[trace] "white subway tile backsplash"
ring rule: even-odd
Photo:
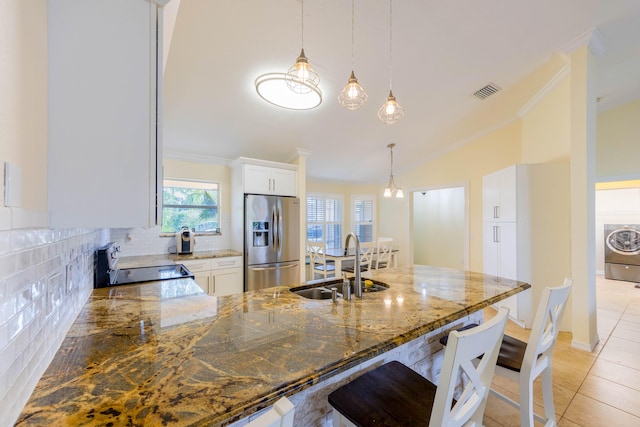
[[[109,241],[109,230],[63,229],[32,228],[0,231],[0,425],[13,425],[31,392],[58,349],[69,327],[81,309],[93,287],[93,255],[95,250]]]
[[[151,228],[111,229],[111,240],[119,244],[122,250],[121,256],[130,256],[168,254],[171,248],[175,253],[175,239],[172,237],[161,237],[161,227],[155,227]],[[223,218],[221,225],[222,234],[218,235],[197,235],[195,241],[195,251],[199,252],[226,249],[230,249],[231,242],[230,235],[231,225],[229,219]]]

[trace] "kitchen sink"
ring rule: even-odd
[[[303,286],[291,288],[290,291],[307,299],[316,299],[320,300],[325,299],[331,299],[332,289],[336,289],[338,297],[342,298],[342,279],[332,279],[334,280],[316,282]],[[388,289],[390,286],[385,283],[369,279],[362,279],[363,287],[363,294],[383,291]],[[350,280],[351,292],[352,298],[354,295],[354,283],[353,278]],[[365,281],[372,283],[365,283]]]

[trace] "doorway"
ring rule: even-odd
[[[412,189],[411,193],[412,249],[413,264],[447,267],[467,270],[469,266],[469,230],[467,184],[462,184],[449,187]]]

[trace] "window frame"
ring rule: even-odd
[[[164,223],[164,211],[166,207],[173,208],[200,209],[215,210],[217,214],[217,220],[218,226],[215,231],[195,231],[195,235],[205,235],[214,236],[222,234],[221,224],[222,220],[221,208],[222,188],[221,181],[195,179],[175,178],[164,178],[162,184],[162,214],[161,237],[173,237],[181,230],[171,231],[163,231]],[[191,205],[169,204],[164,203],[164,191],[165,187],[197,188],[184,185],[188,183],[194,183],[198,184],[216,186],[216,190],[209,190],[212,191],[217,191],[217,200],[215,206],[205,205]],[[167,185],[167,183],[179,184],[177,185]]]
[[[376,195],[372,194],[355,194],[351,196],[351,230],[358,238],[360,242],[376,241],[377,229],[376,207],[377,199]],[[371,202],[371,221],[359,221],[356,217],[356,203],[360,201]],[[359,234],[358,225],[371,225],[371,240],[363,240]]]
[[[307,211],[305,216],[306,226],[306,240],[320,241],[328,245],[327,238],[329,226],[339,225],[340,231],[340,236],[337,243],[337,248],[342,248],[342,240],[344,233],[344,197],[342,194],[334,193],[311,192],[307,193],[305,198]],[[309,221],[309,198],[323,201],[322,221]],[[327,221],[327,200],[333,200],[340,203],[339,212],[339,221]],[[309,225],[318,225],[322,227],[322,240],[314,240],[309,238]],[[333,247],[327,246],[328,249]]]

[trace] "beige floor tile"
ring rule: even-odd
[[[612,336],[607,341],[605,347],[612,348],[623,351],[629,352],[633,352],[640,355],[640,343],[633,341]]]
[[[610,338],[609,342],[607,343],[600,353],[599,357],[605,360],[619,364],[633,369],[640,370],[640,358],[637,352],[631,352],[622,350],[609,345],[608,343],[615,338]]]
[[[640,391],[628,387],[594,375],[589,375],[583,384],[580,388],[579,393],[586,396],[636,416],[640,418]]]
[[[640,325],[636,324],[633,327],[631,322],[625,322],[621,321],[613,331],[611,335],[613,337],[619,338],[635,342],[640,344]]]
[[[558,422],[558,427],[582,427],[580,425],[568,420],[567,419],[563,417]]]
[[[635,312],[631,312],[625,311],[622,316],[621,319],[626,321],[633,322],[637,324],[640,324],[640,313]]]
[[[562,419],[583,427],[602,427],[606,426],[627,427],[636,427],[640,425],[640,418],[578,393],[563,416]]]
[[[640,370],[630,368],[599,358],[594,364],[589,374],[610,380],[636,390],[640,392]]]

